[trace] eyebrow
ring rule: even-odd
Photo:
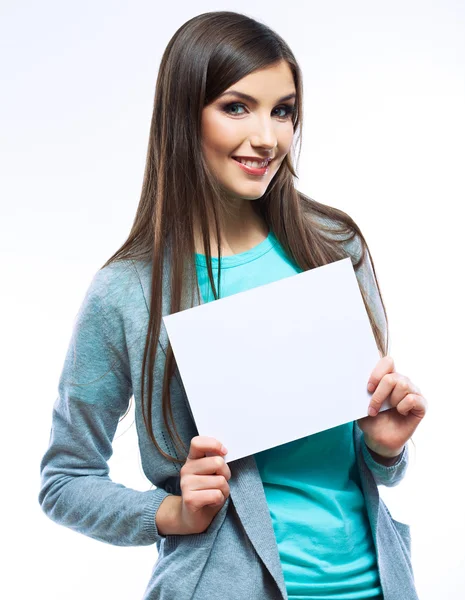
[[[234,95],[239,97],[252,103],[257,104],[258,102],[256,99],[249,95],[242,92],[237,91],[233,90],[229,90],[227,91],[222,93],[219,97],[220,98],[226,95]],[[292,93],[290,94],[285,96],[281,98],[277,101],[279,103],[296,97],[296,93]]]

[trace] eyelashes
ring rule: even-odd
[[[287,120],[291,118],[295,114],[296,110],[296,106],[293,104],[282,104],[273,110],[284,110],[284,115],[277,116],[279,120]],[[234,102],[222,105],[221,110],[227,114],[231,116],[239,116],[246,113],[236,113],[230,112],[232,108],[239,107],[246,108],[244,104],[239,102]]]

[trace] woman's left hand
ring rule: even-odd
[[[409,378],[394,371],[394,361],[389,355],[380,359],[370,377],[368,384],[368,391],[373,392],[370,402],[369,407],[375,409],[374,416],[368,416],[357,420],[358,425],[363,432],[366,445],[374,452],[385,457],[395,457],[401,453],[404,446],[411,437],[426,413],[427,407],[427,401],[421,394],[419,388],[412,383]],[[384,401],[389,395],[392,408],[381,412],[379,410]],[[369,383],[373,384],[373,389],[370,389]]]

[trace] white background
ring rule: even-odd
[[[458,599],[465,596],[463,539],[465,535],[462,477],[464,328],[463,291],[465,88],[465,7],[461,1],[321,2],[201,2],[158,3],[145,1],[17,2],[3,0],[0,5],[0,66],[2,74],[0,164],[2,301],[1,317],[2,339],[2,539],[7,558],[0,594],[18,598],[134,600],[141,597],[156,559],[156,546],[123,548],[100,543],[52,523],[38,507],[39,463],[48,443],[52,407],[74,319],[92,276],[126,238],[139,202],[157,70],[161,56],[171,36],[188,19],[207,10],[237,10],[270,24],[290,45],[303,69],[305,125],[297,188],[316,200],[343,209],[359,224],[371,249],[388,312],[396,370],[418,385],[429,402],[429,412],[414,436],[408,477],[394,489],[379,488],[394,517],[412,525],[414,571],[421,600]],[[131,415],[122,422],[111,463],[112,478],[142,491],[150,486],[141,471]]]

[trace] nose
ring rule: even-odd
[[[257,123],[254,133],[249,138],[250,142],[252,146],[270,151],[274,149],[277,145],[277,137],[273,121],[265,117]]]

